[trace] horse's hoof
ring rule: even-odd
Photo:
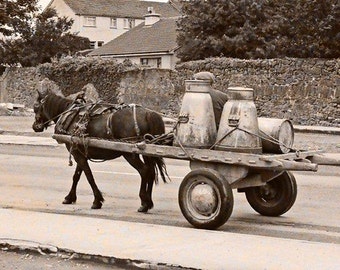
[[[62,203],[63,204],[72,204],[76,202],[76,200],[72,200],[65,198]]]
[[[146,205],[142,206],[144,205],[140,206],[140,209],[139,207],[138,212],[144,213],[148,213],[147,212],[149,209],[150,208]]]
[[[149,204],[144,204],[143,206],[142,204],[138,210],[138,212],[147,213],[148,211],[149,210],[153,208],[153,204],[147,205]]]
[[[100,202],[94,202],[92,206],[91,205],[91,209],[101,209],[102,205],[102,203]]]

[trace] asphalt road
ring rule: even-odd
[[[106,200],[101,210],[90,210],[93,199],[92,193],[86,179],[82,176],[78,190],[78,202],[73,205],[61,205],[62,201],[69,191],[74,167],[68,167],[68,154],[63,147],[47,147],[2,145],[0,151],[0,188],[5,191],[1,195],[0,207],[5,208],[23,209],[33,211],[60,213],[72,215],[88,216],[108,219],[185,227],[192,228],[182,215],[178,206],[177,197],[178,188],[181,180],[190,170],[187,162],[172,160],[166,160],[168,170],[173,182],[166,184],[160,184],[154,188],[154,199],[155,207],[147,214],[141,214],[136,211],[140,204],[138,196],[139,178],[136,172],[122,159],[100,163],[92,163],[91,166],[99,187],[102,191]],[[233,214],[226,224],[219,229],[221,231],[311,241],[340,244],[340,227],[339,223],[340,215],[338,209],[340,189],[340,167],[329,167],[317,173],[294,173],[298,184],[298,198],[292,209],[281,217],[263,217],[253,211],[247,202],[243,193],[234,192],[235,202]]]

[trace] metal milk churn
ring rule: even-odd
[[[182,104],[175,134],[174,143],[172,143],[176,146],[182,145],[183,146],[195,148],[209,148],[216,142],[216,134],[217,133],[213,108],[211,97],[209,92],[211,88],[210,82],[206,80],[185,80],[185,93],[182,100]]]
[[[250,153],[262,153],[262,148],[261,139],[258,137],[259,133],[259,129],[256,108],[254,102],[254,92],[252,88],[235,87],[227,89],[228,100],[224,106],[220,122],[215,148],[217,150],[232,151]]]
[[[289,152],[293,148],[294,138],[294,129],[291,121],[286,119],[268,118],[259,117],[258,120],[260,133],[261,137],[263,152],[266,153],[275,153],[284,154]]]

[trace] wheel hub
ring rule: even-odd
[[[275,198],[277,194],[277,192],[274,187],[273,187],[268,184],[264,185],[266,186],[261,187],[261,194],[263,198],[267,201],[275,199]]]
[[[208,216],[215,212],[216,211],[217,205],[217,199],[216,194],[214,190],[210,185],[205,184],[201,183],[203,184],[196,185],[193,189],[191,195],[191,201],[192,205],[196,211],[200,213],[201,215]]]

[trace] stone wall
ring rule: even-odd
[[[340,127],[340,76],[339,69],[340,63],[339,59],[332,60],[312,59],[291,59],[245,60],[225,58],[210,58],[205,60],[178,64],[175,70],[143,69],[133,67],[114,75],[116,81],[112,83],[114,70],[112,65],[107,69],[103,68],[104,63],[101,63],[100,71],[93,71],[94,67],[93,62],[90,68],[86,67],[86,60],[81,60],[82,69],[76,68],[80,72],[75,72],[65,78],[62,73],[54,72],[47,72],[43,75],[55,81],[65,95],[71,94],[80,91],[88,82],[93,82],[98,91],[101,98],[106,101],[115,102],[137,103],[170,116],[176,116],[180,108],[182,97],[184,93],[184,81],[191,78],[195,72],[205,70],[210,71],[215,74],[216,78],[215,88],[224,91],[231,86],[243,86],[253,88],[256,96],[255,101],[259,116],[291,119],[294,124],[331,126]],[[12,69],[0,78],[0,98],[7,97],[5,102],[22,103],[31,108],[36,95],[35,91],[43,77],[36,69],[17,69]],[[72,65],[77,66],[77,62],[72,59]],[[84,69],[92,73],[83,73]],[[66,62],[62,65],[70,67]],[[112,70],[108,74],[106,70]]]
[[[5,71],[0,78],[0,103],[12,103],[23,104],[29,107],[32,107],[36,97],[35,89],[38,89],[40,82],[43,78],[38,72],[36,68],[10,68]]]
[[[250,87],[254,89],[256,97],[255,101],[258,111],[258,115],[265,117],[287,118],[292,120],[296,124],[309,125],[340,126],[340,63],[339,59],[332,60],[312,59],[294,59],[290,58],[282,59],[251,60],[247,60],[224,58],[213,58],[201,61],[189,62],[177,66],[177,71],[184,78],[190,78],[195,72],[203,70],[211,71],[216,77],[215,88],[224,91],[229,87],[234,86],[239,86]]]
[[[169,70],[155,69],[145,69],[126,72],[121,81],[118,91],[119,102],[132,103],[137,103],[167,115],[175,117],[179,109],[179,104],[180,98],[184,92],[183,88],[177,91],[176,84],[177,72]]]

